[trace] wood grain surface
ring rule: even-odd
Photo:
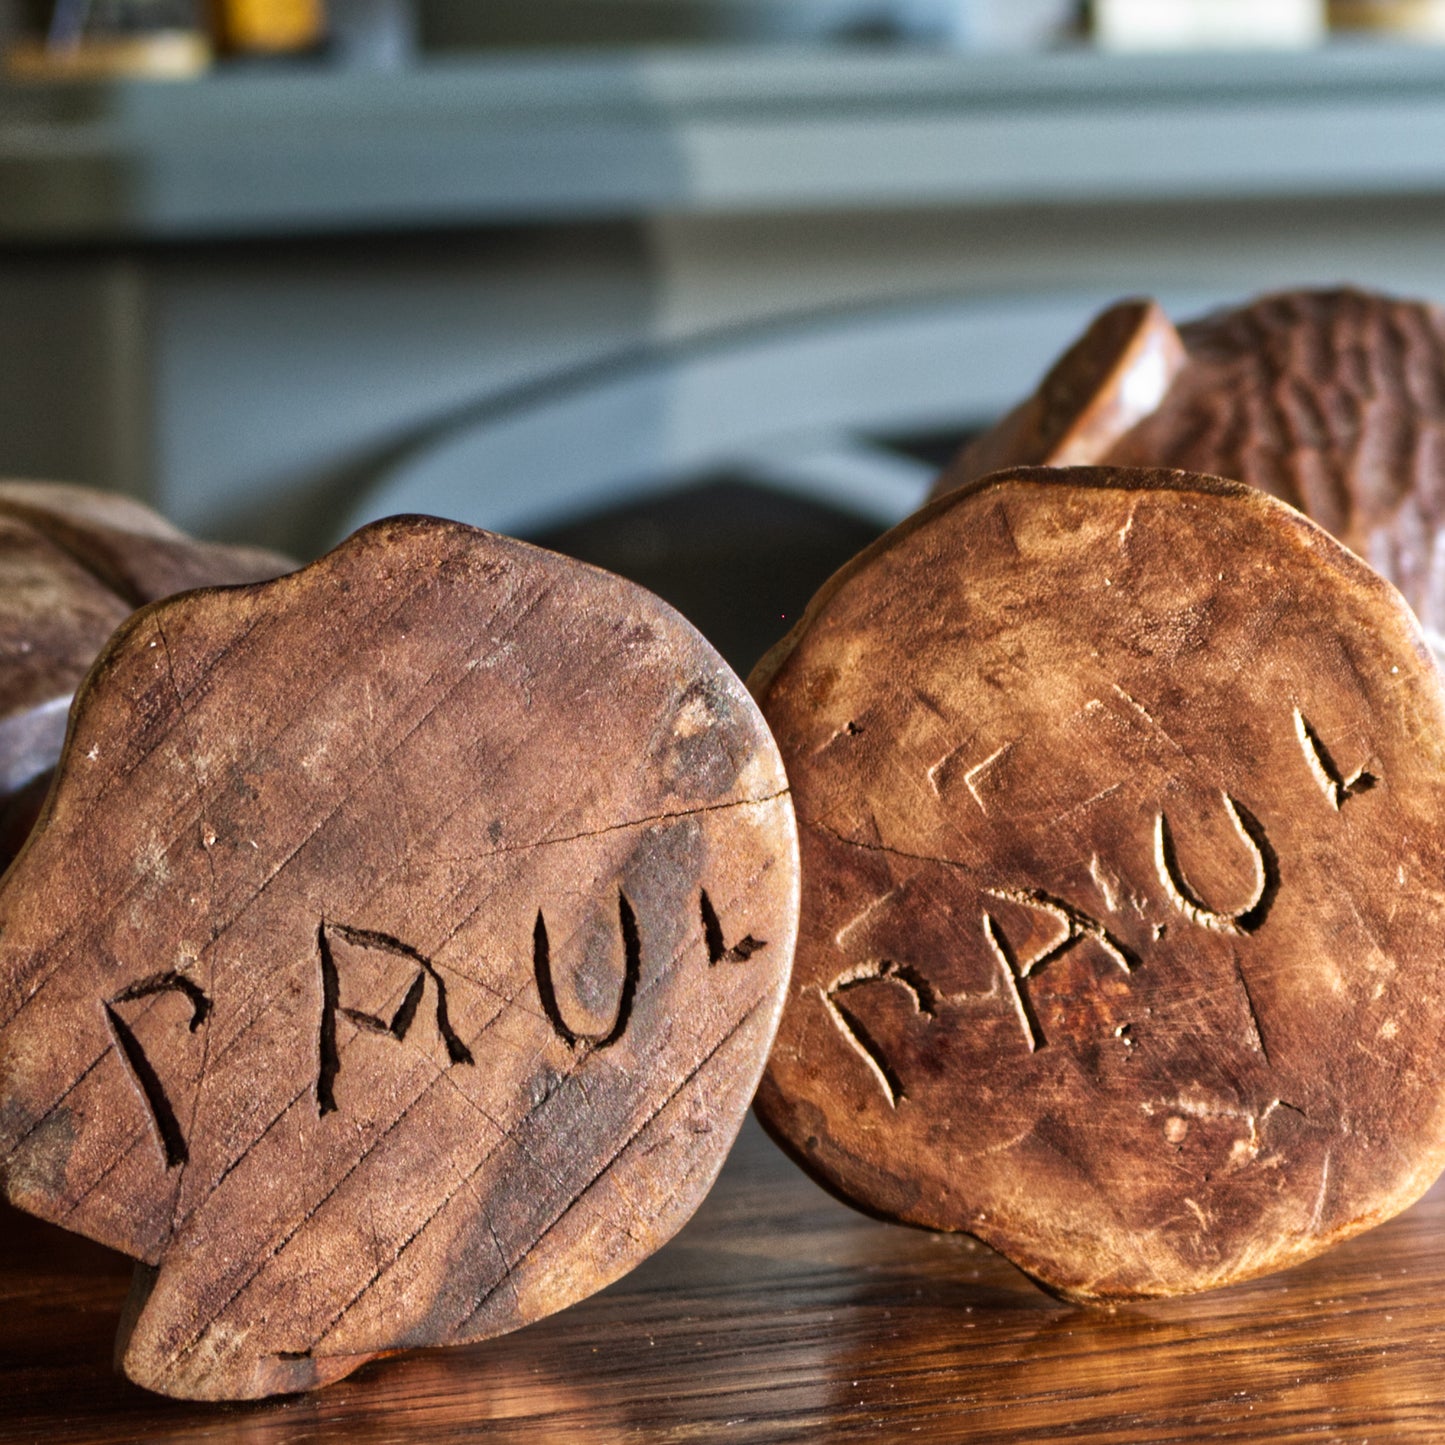
[[[291,560],[259,549],[213,545],[187,537],[150,509],[131,499],[79,486],[0,480],[0,868],[15,856],[37,817],[64,739],[70,702],[75,690],[113,630],[136,606],[197,586],[243,583],[276,576],[296,566]]]
[[[788,765],[802,838],[803,918],[790,998],[757,1103],[761,1118],[802,1165],[845,1198],[890,1219],[978,1234],[1055,1290],[1102,1301],[1206,1288],[1296,1262],[1389,1216],[1421,1195],[1445,1163],[1445,978],[1438,966],[1445,898],[1445,696],[1414,619],[1396,591],[1315,524],[1249,487],[1180,473],[1037,469],[987,478],[910,518],[838,574],[751,680]]]
[[[699,634],[650,593],[578,562],[453,523],[405,517],[372,526],[302,572],[257,586],[192,592],[137,611],[114,637],[85,682],[46,812],[0,890],[0,1157],[11,1202],[145,1261],[119,1345],[127,1373],[154,1389],[192,1398],[250,1397],[324,1384],[382,1350],[487,1338],[558,1310],[615,1279],[674,1234],[705,1194],[749,1105],[777,1021],[797,922],[796,838],[780,760],[752,699]]]
[[[320,1394],[232,1407],[189,1404],[143,1393],[110,1369],[111,1340],[127,1287],[130,1261],[0,1206],[0,1438],[7,1445],[103,1445],[137,1441],[216,1445],[401,1445],[482,1441],[490,1445],[687,1445],[691,1442],[863,1441],[1011,1445],[1080,1440],[1096,1445],[1196,1445],[1203,1440],[1272,1445],[1437,1445],[1445,1409],[1445,1184],[1400,1217],[1286,1273],[1200,1295],[1109,1310],[1075,1308],[1043,1294],[998,1256],[970,1239],[881,1225],[825,1196],[750,1123],[698,1213],[671,1243],[610,1289],[524,1330],[483,1344],[380,1360]]]
[[[297,563],[284,555],[256,547],[209,543],[188,536],[147,506],[122,495],[70,484],[0,480],[0,514],[24,522],[73,557],[100,581],[133,607],[200,586],[227,585],[268,579],[293,569]]]
[[[1123,436],[1157,409],[1188,359],[1183,342],[1161,307],[1149,299],[1131,299],[1116,304],[1100,314],[1049,370],[1034,393],[992,427],[966,445],[935,486],[935,497],[999,469],[1039,465],[1089,465],[1098,463]]]
[[[1292,504],[1324,526],[1396,584],[1425,625],[1438,652],[1445,652],[1445,312],[1430,304],[1351,289],[1282,292],[1172,328],[1151,303],[1126,302],[1105,312],[1053,367],[1034,396],[963,451],[935,485],[936,496],[998,468],[1039,463],[1174,467],[1241,480]],[[1141,400],[1125,427],[1068,425],[1068,417],[1125,419],[1117,401],[1126,393]],[[1131,320],[1154,350],[1128,346]],[[1158,388],[1159,369],[1152,357],[1167,362],[1168,389]]]

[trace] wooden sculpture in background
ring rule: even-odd
[[[1295,506],[1337,536],[1397,586],[1417,613],[1437,651],[1445,649],[1445,548],[1439,537],[1445,518],[1445,313],[1433,306],[1355,290],[1286,292],[1174,328],[1155,303],[1135,300],[1107,310],[1051,370],[1034,397],[965,449],[939,480],[936,497],[1001,467],[1036,464],[1172,467],[1243,481]]]
[[[1156,302],[1136,299],[1121,302],[1100,314],[1049,371],[1035,392],[988,431],[971,441],[934,487],[934,497],[996,470],[1037,465],[1089,465],[1097,463],[1120,437],[1157,409],[1188,358],[1181,337]]]
[[[798,876],[792,811],[777,750],[744,687],[689,624],[641,588],[566,558],[450,523],[413,518],[375,524],[302,572],[254,586],[193,592],[139,610],[110,641],[82,688],[48,808],[0,890],[0,1165],[11,1202],[142,1260],[119,1347],[125,1372],[151,1389],[192,1398],[246,1398],[321,1385],[383,1351],[485,1338],[521,1326],[602,1288],[669,1239],[705,1195],[748,1108],[776,1026],[796,933]]]
[[[32,826],[61,750],[72,695],[111,633],[138,606],[196,586],[244,583],[274,577],[295,567],[289,559],[259,549],[214,545],[189,538],[148,508],[129,499],[76,486],[0,480],[0,869],[14,856]]]
[[[763,1123],[802,1166],[839,1195],[882,1217],[978,1235],[1058,1293],[1088,1301],[1167,1295],[1228,1283],[1302,1260],[1411,1204],[1445,1164],[1445,895],[1445,694],[1414,618],[1397,591],[1316,525],[1256,489],[1176,472],[1038,469],[991,476],[918,513],[836,574],[751,680],[788,767],[800,829],[804,885],[798,952],[788,1005],[757,1103]]]

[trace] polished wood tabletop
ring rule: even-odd
[[[618,1284],[567,1312],[488,1344],[375,1361],[344,1382],[310,1396],[228,1407],[190,1405],[147,1395],[111,1372],[110,1349],[129,1278],[128,1261],[7,1209],[0,1212],[0,1442],[199,1441],[266,1445],[311,1440],[553,1442],[846,1440],[984,1442],[1324,1441],[1360,1445],[1445,1438],[1445,1185],[1399,1218],[1296,1270],[1205,1295],[1105,1312],[1054,1301],[983,1245],[876,1222],[836,1202],[803,1177],[750,1119],[711,1196],[674,1242]]]

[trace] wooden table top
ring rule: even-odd
[[[877,1223],[832,1200],[790,1165],[750,1119],[710,1199],[674,1242],[618,1284],[567,1312],[489,1344],[376,1361],[342,1383],[308,1397],[228,1407],[196,1406],[148,1396],[110,1371],[111,1343],[130,1274],[127,1260],[6,1209],[0,1211],[0,1442],[243,1441],[250,1445],[318,1440],[554,1442],[852,1440],[1035,1442],[1327,1441],[1358,1445],[1445,1439],[1445,1185],[1400,1218],[1288,1273],[1192,1298],[1102,1313],[1053,1301],[981,1244]]]

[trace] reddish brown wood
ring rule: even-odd
[[[0,480],[0,515],[26,523],[72,557],[113,592],[134,607],[199,586],[230,585],[269,579],[294,569],[296,562],[280,554],[255,547],[206,543],[187,536],[155,512],[130,498],[75,485]]]
[[[1119,465],[1166,464],[1235,477],[1292,503],[1334,533],[1399,587],[1428,629],[1445,632],[1445,552],[1439,537],[1445,517],[1445,311],[1420,303],[1349,290],[1324,293],[1285,293],[1181,328],[1191,359],[1162,406],[1114,446],[1108,460]]]
[[[278,575],[294,566],[288,559],[255,549],[216,546],[189,539],[149,509],[129,499],[81,487],[0,480],[0,868],[12,858],[32,826],[63,741],[71,696],[110,634],[135,606],[191,587],[253,581]]]
[[[934,489],[939,496],[991,469],[1039,461],[1175,467],[1242,480],[1292,504],[1326,527],[1399,587],[1441,649],[1445,632],[1445,549],[1440,540],[1445,517],[1445,312],[1431,305],[1348,289],[1277,294],[1185,325],[1178,332],[1186,353],[1167,392],[1116,433],[1099,432],[1065,454],[1044,455],[1038,425],[1020,427],[1014,418],[1036,416],[1058,374],[1077,376],[1083,411],[1112,397],[1115,379],[1100,368],[1097,404],[1087,399],[1088,366],[1072,361],[1122,308],[1107,311],[1057,365],[1036,396],[960,455]]]
[[[1391,587],[1300,514],[1244,486],[1174,473],[1042,469],[989,479],[925,509],[836,575],[752,680],[788,765],[803,842],[803,922],[789,1003],[757,1105],[764,1122],[817,1179],[867,1210],[918,1225],[975,1232],[1055,1290],[1084,1301],[1167,1295],[1227,1283],[1299,1261],[1391,1215],[1418,1197],[1445,1164],[1445,978],[1437,966],[1445,897],[1445,697],[1412,615]]]
[[[130,612],[132,607],[99,581],[80,563],[26,523],[0,514],[0,794],[9,797],[51,768],[59,755],[72,693],[113,630]]]
[[[1296,1269],[1224,1290],[1113,1310],[1082,1310],[1041,1293],[998,1256],[970,1239],[881,1226],[820,1192],[749,1123],[697,1215],[672,1242],[613,1287],[528,1329],[477,1346],[412,1354],[372,1364],[323,1393],[224,1409],[159,1399],[111,1373],[110,1344],[129,1274],[128,1261],[0,1206],[0,1438],[29,1445],[126,1445],[155,1439],[225,1445],[312,1445],[324,1442],[520,1445],[731,1442],[939,1441],[954,1445],[1032,1445],[1080,1438],[1094,1445],[1194,1445],[1205,1439],[1252,1445],[1436,1445],[1445,1404],[1445,1184],[1404,1215]]]
[[[48,811],[0,890],[0,1153],[11,1201],[146,1262],[120,1344],[125,1372],[150,1388],[190,1398],[248,1397],[301,1389],[338,1378],[380,1351],[488,1338],[549,1314],[611,1282],[669,1238],[703,1198],[747,1109],[776,1024],[797,924],[796,838],[780,760],[751,698],[701,637],[650,593],[579,563],[451,523],[415,518],[376,524],[306,570],[264,585],[191,593],[138,611],[111,641],[84,685]]]
[[[1050,370],[1034,393],[992,428],[966,446],[934,488],[935,497],[998,469],[1037,465],[1084,465],[1097,463],[1126,432],[1158,407],[1187,358],[1179,335],[1157,303],[1146,298],[1119,302],[1099,315]]]

